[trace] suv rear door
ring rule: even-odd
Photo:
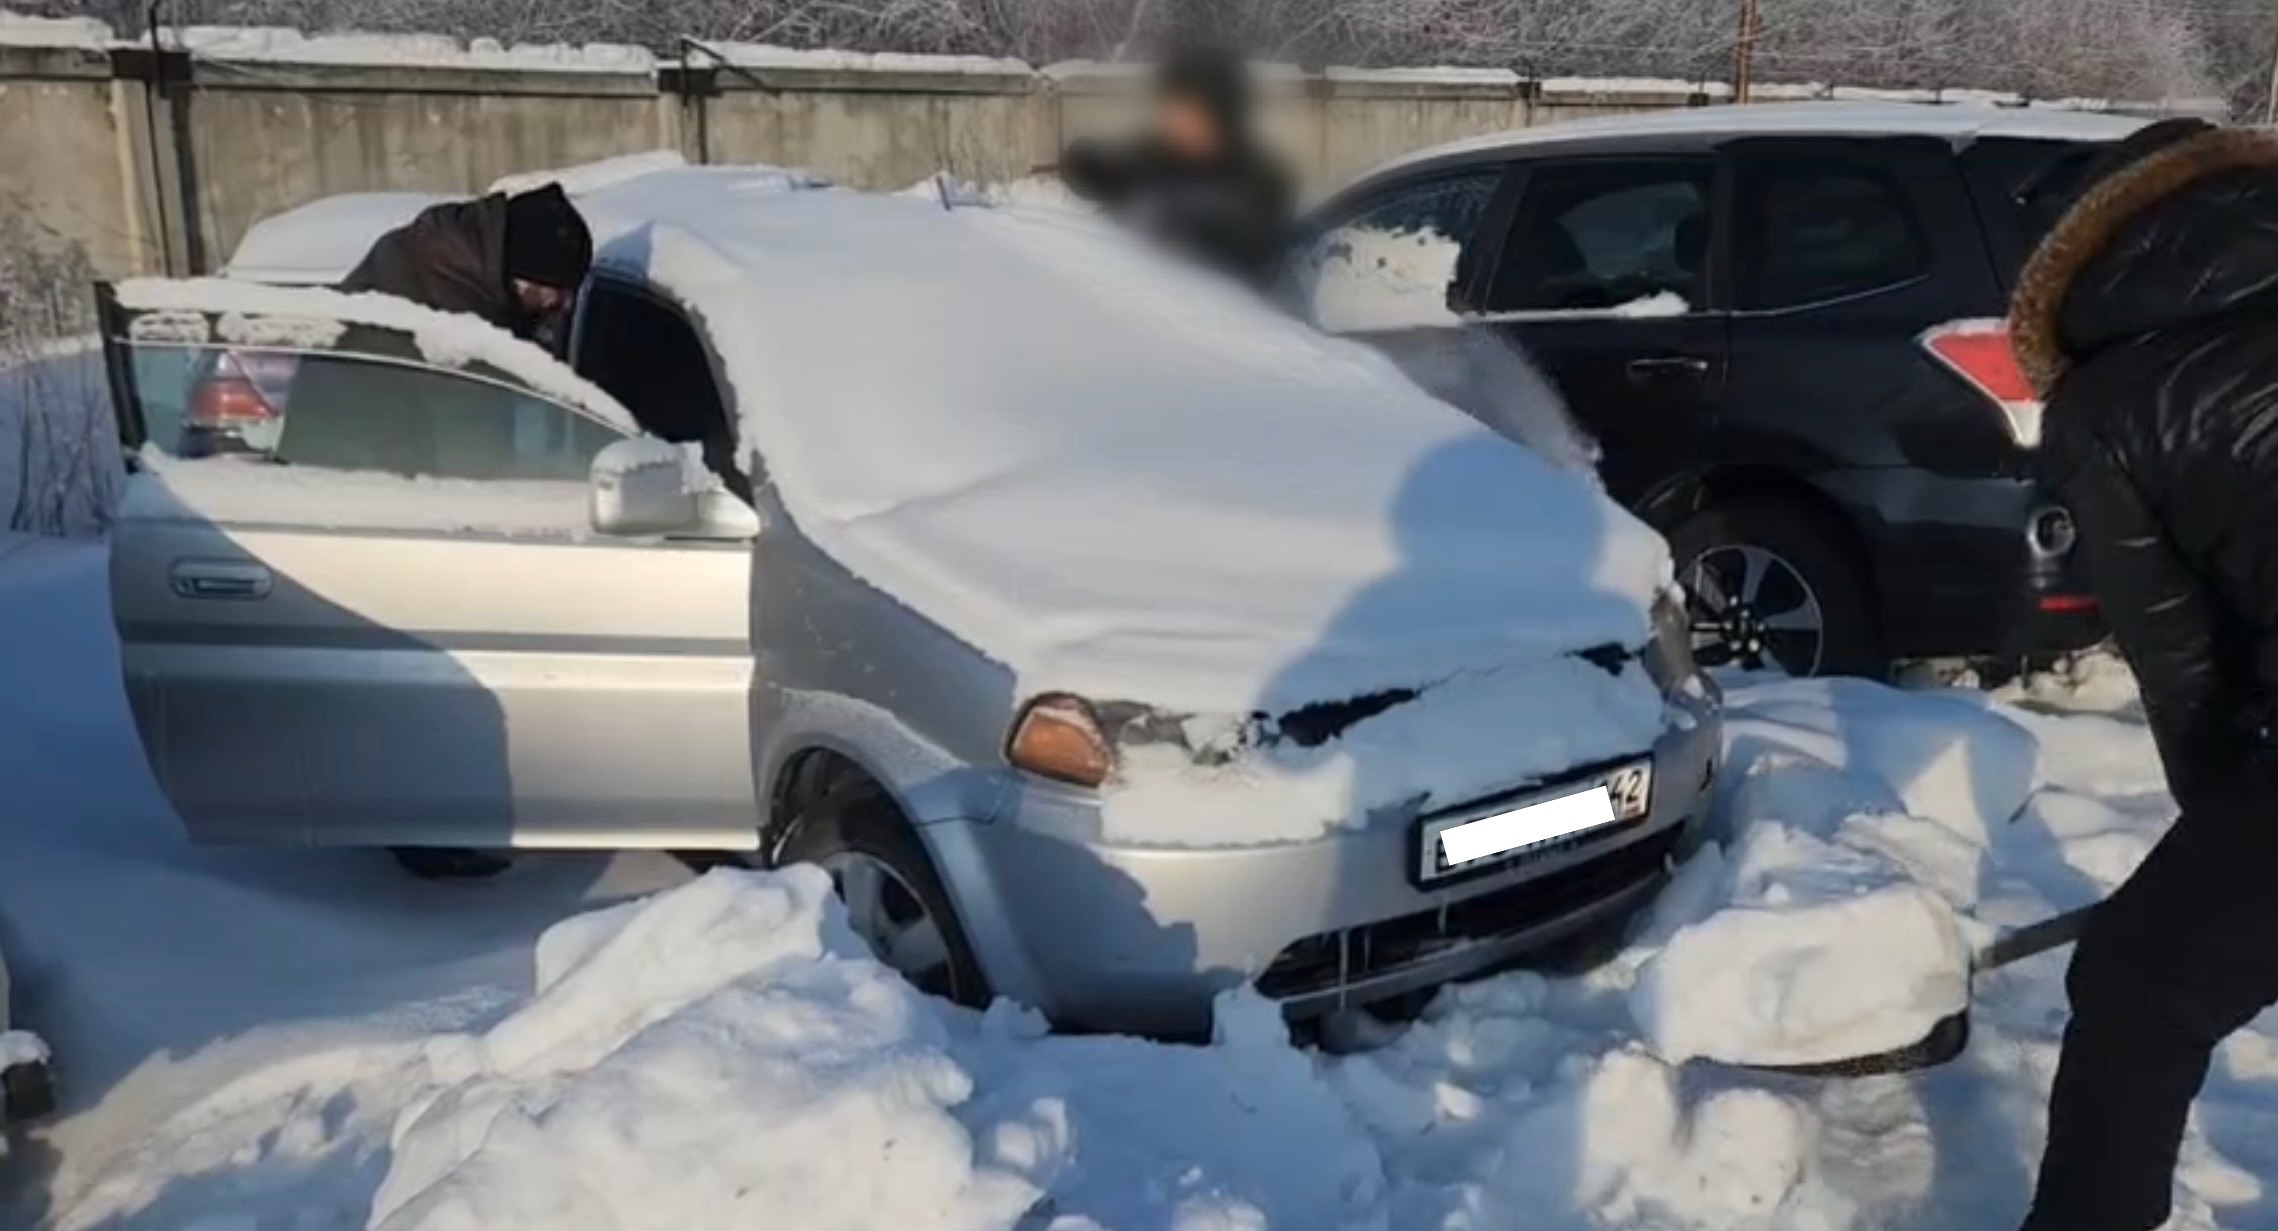
[[[1603,445],[1601,472],[1613,496],[1635,507],[1664,479],[1692,465],[1709,447],[1727,376],[1727,321],[1720,304],[1720,262],[1715,237],[1720,175],[1710,156],[1641,155],[1558,158],[1529,162],[1508,230],[1492,250],[1483,245],[1469,297],[1487,319],[1518,342],[1558,385],[1576,417]]]
[[[1807,474],[1835,467],[1919,464],[1943,451],[1932,446],[1978,419],[1954,413],[1957,385],[1915,342],[1926,329],[1946,321],[2000,313],[2001,297],[1950,143],[1935,138],[1756,138],[1727,145],[1734,172],[1732,373],[1723,422],[1724,450]]]
[[[199,291],[159,284],[166,310],[139,310],[104,295],[103,329],[123,438],[135,469],[113,541],[113,587],[131,697],[147,754],[178,811],[198,838],[343,844],[490,846],[750,846],[755,815],[749,757],[748,543],[606,540],[587,528],[588,469],[595,453],[631,429],[623,413],[533,352],[515,368],[553,394],[484,364],[424,354],[438,339],[308,315],[264,316],[229,310],[233,289],[216,283],[206,310]]]

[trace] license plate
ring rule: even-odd
[[[1650,810],[1652,764],[1648,759],[1607,769],[1596,775],[1550,789],[1509,810],[1477,818],[1427,820],[1419,825],[1418,882],[1430,882],[1509,863],[1562,846],[1584,835],[1644,818]]]

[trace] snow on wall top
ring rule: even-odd
[[[1362,68],[1330,67],[1324,73],[1329,81],[1362,84],[1382,84],[1516,87],[1522,80],[1518,73],[1505,69],[1477,68],[1454,66],[1421,66],[1416,67]]]
[[[270,27],[191,26],[171,34],[177,46],[196,55],[215,60],[305,64],[646,73],[654,68],[655,58],[643,47],[613,44],[522,44],[507,46],[483,37],[464,43],[444,35],[343,33],[310,36],[292,28]]]
[[[721,355],[744,440],[804,533],[839,562],[1015,671],[1024,692],[1060,689],[1213,713],[1274,709],[1440,679],[1611,642],[1642,644],[1648,605],[1669,574],[1661,540],[1597,491],[1423,393],[1373,350],[1326,338],[1243,291],[1163,259],[1115,227],[1054,210],[944,207],[924,198],[780,190],[780,172],[693,168],[640,177],[584,198],[604,266],[641,274],[692,307]]]
[[[90,18],[41,18],[0,10],[0,46],[79,48],[93,50],[107,50],[114,40],[113,31],[105,22]]]
[[[736,66],[757,69],[798,69],[822,71],[852,71],[1029,76],[1035,71],[1026,61],[999,57],[850,51],[834,49],[800,49],[764,44],[707,41],[704,46]]]

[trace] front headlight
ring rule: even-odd
[[[1681,600],[1665,592],[1655,603],[1652,612],[1653,636],[1644,653],[1644,662],[1648,673],[1665,696],[1673,694],[1700,674],[1693,654],[1691,619]]]
[[[1027,705],[1016,720],[1007,742],[1006,759],[1018,768],[1043,777],[1084,787],[1098,787],[1114,773],[1114,753],[1091,705],[1080,698],[1062,692],[1040,695]]]

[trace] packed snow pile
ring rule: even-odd
[[[398,1120],[389,1170],[373,1201],[375,1231],[478,1231],[686,1227],[758,1220],[782,1228],[926,1226],[961,1231],[1008,1227],[1042,1195],[1021,1176],[977,1161],[975,1141],[951,1111],[973,1095],[973,1080],[948,1052],[948,1032],[935,1008],[871,958],[844,924],[826,876],[810,868],[778,876],[720,871],[641,904],[566,923],[539,942],[539,985],[532,1001],[483,1034],[429,1039],[424,1055],[438,1082]]]
[[[1904,882],[1873,888],[1847,883],[1811,896],[1785,877],[1678,930],[1641,974],[1632,1005],[1642,1034],[1655,1053],[1673,1062],[1702,1057],[1743,1064],[1792,1065],[1823,1063],[1889,1052],[1915,1043],[1967,1003],[1971,959],[1949,905],[1934,895]],[[1736,879],[1749,880],[1747,865],[1755,856],[1753,843],[1742,853]],[[1768,827],[1757,833],[1793,842],[1790,832]],[[1886,879],[1880,869],[1867,869],[1866,880]],[[1840,861],[1841,855],[1815,849],[1809,853]]]
[[[1999,882],[1992,868],[2030,865],[2045,853],[2026,817],[2045,781],[2036,740],[2020,723],[1963,694],[1912,696],[1856,680],[1758,686],[1727,722],[1735,769],[1722,788],[1735,831],[1688,867],[1658,907],[1631,1004],[1641,1035],[1666,1059],[1706,1057],[1738,1063],[1790,1065],[1820,1063],[1894,1050],[1916,1042],[1968,1003],[1972,952],[1995,936],[1995,921],[1976,917]]]
[[[491,38],[477,38],[465,43],[446,35],[349,33],[310,35],[288,27],[226,26],[193,26],[167,32],[176,45],[204,59],[304,64],[644,73],[654,68],[654,56],[643,47],[615,44],[518,44],[508,47]]]
[[[1942,1071],[1906,1079],[1810,1083],[1664,1059],[1630,1012],[1685,928],[1773,901],[1838,902],[1912,886],[1938,898],[1964,932],[2033,922],[2109,889],[2149,848],[2171,815],[2148,734],[2105,667],[1990,698],[1849,684],[1750,685],[1733,690],[1723,852],[1690,863],[1623,954],[1577,977],[1513,973],[1445,989],[1414,1024],[1376,1027],[1350,1055],[1293,1049],[1272,1006],[1246,993],[1224,998],[1210,1047],[1045,1032],[1034,1015],[1001,1003],[983,1016],[922,999],[853,951],[813,872],[689,878],[663,855],[533,856],[484,886],[408,884],[376,853],[191,848],[145,772],[121,691],[99,544],[0,539],[0,717],[0,931],[9,941],[20,1021],[61,1044],[71,1067],[61,1116],[33,1128],[0,1171],[0,1225],[114,1231],[252,1226],[669,1228],[709,1224],[744,1182],[777,1198],[752,1216],[789,1225],[962,1225],[1062,1231],[1477,1231],[1513,1227],[1672,1231],[1827,1231],[1847,1227],[1997,1227],[2021,1217],[2063,1014],[2061,954],[1980,977],[1971,1050]],[[2278,1024],[2259,1023],[2219,1052],[2182,1155],[2178,1231],[2268,1227],[2278,1166]],[[1758,1016],[1731,1005],[1731,1032],[1702,1020],[1698,1037],[1723,1039]]]

